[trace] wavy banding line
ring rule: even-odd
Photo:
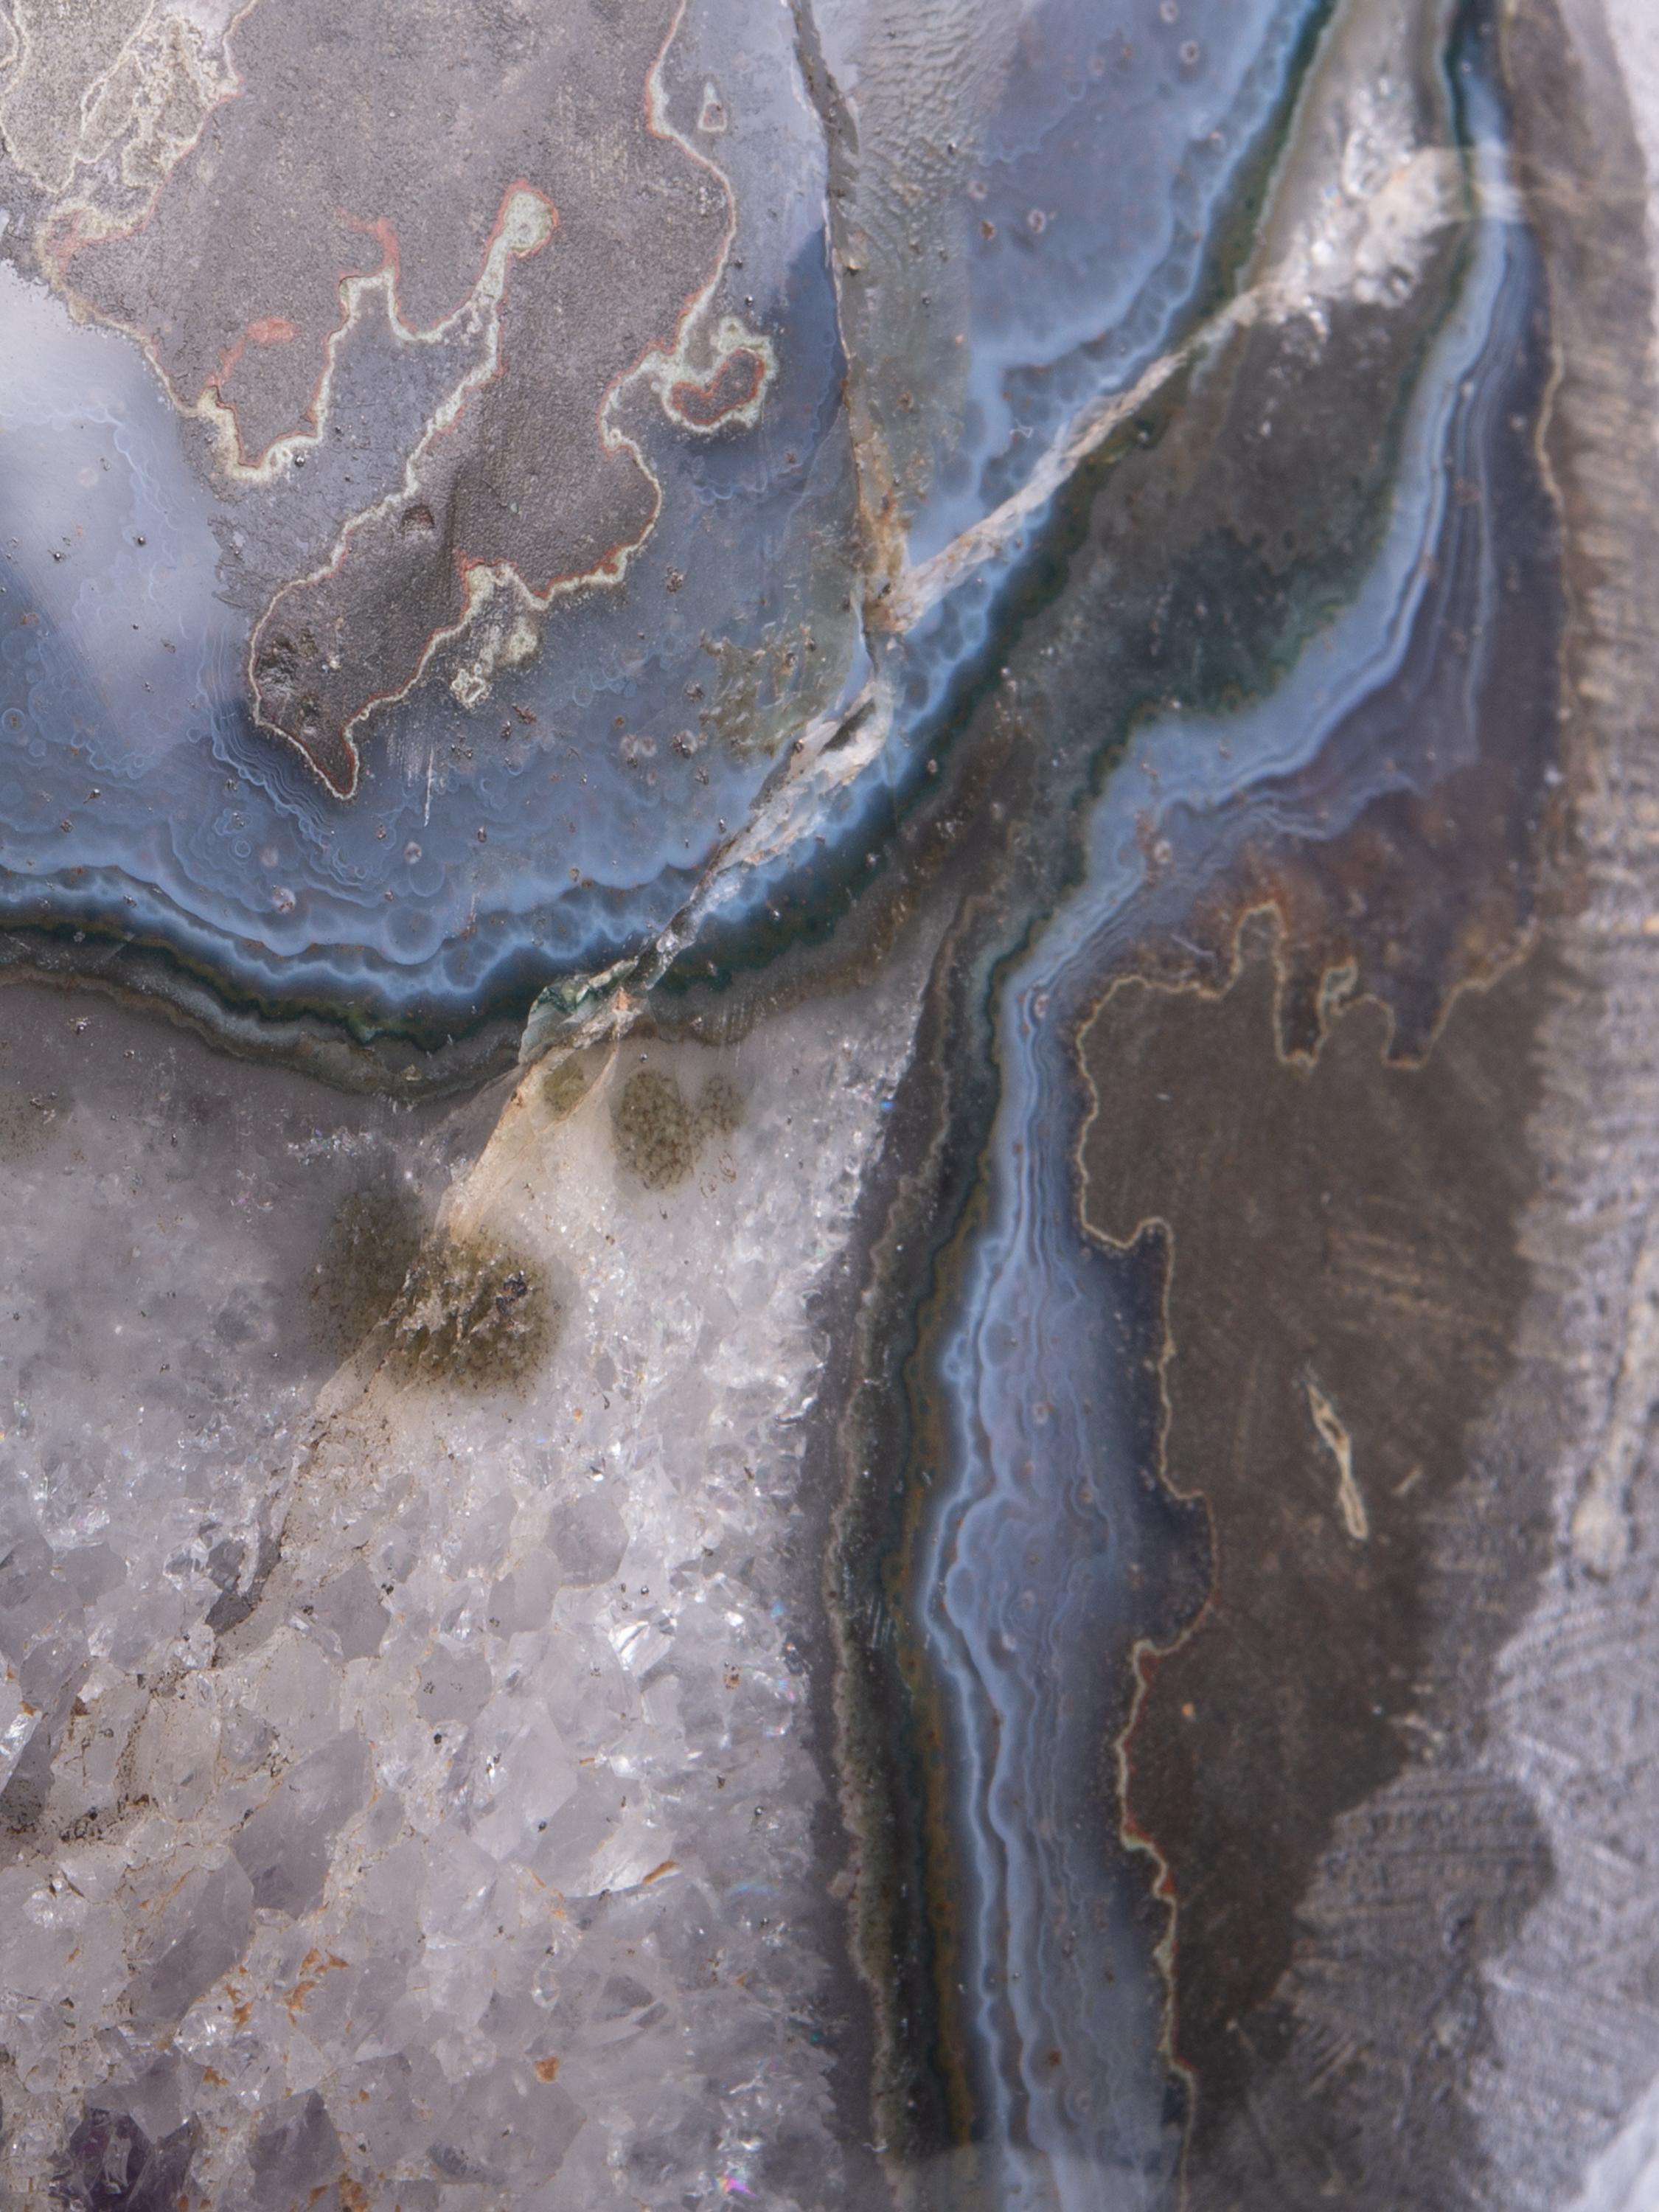
[[[1103,2200],[1148,2208],[1168,2201],[1181,2154],[1166,2089],[1181,2075],[1173,2012],[1174,1889],[1158,1844],[1133,1818],[1133,1742],[1164,1633],[1147,1559],[1190,1555],[1203,1505],[1141,1475],[1147,1455],[1131,1406],[1144,1344],[1126,1313],[1121,1249],[1083,1214],[1079,1160],[1092,1106],[1078,1114],[1076,1051],[1115,944],[1146,922],[1157,874],[1134,821],[1139,798],[1117,779],[1096,811],[1086,879],[1003,984],[997,1016],[1003,1096],[987,1164],[990,1197],[937,1372],[952,1437],[918,1573],[924,1643],[951,1725],[954,1804],[968,1893],[959,1906],[961,2009],[985,2100],[979,2126],[1004,2160],[1009,2199],[1085,2212]],[[1275,696],[1231,725],[1183,717],[1143,741],[1159,769],[1164,808],[1183,807],[1205,851],[1188,856],[1194,872],[1217,867],[1250,822],[1279,805],[1273,779],[1339,746],[1349,724],[1366,738],[1335,787],[1318,789],[1311,835],[1331,835],[1374,793],[1409,782],[1407,744],[1392,759],[1385,729],[1442,721],[1421,710],[1425,663],[1443,696],[1444,736],[1476,725],[1486,653],[1444,641],[1488,634],[1498,549],[1455,496],[1447,460],[1464,437],[1502,429],[1487,393],[1509,369],[1528,296],[1525,262],[1497,221],[1484,225],[1463,295],[1419,391],[1385,547],[1325,653],[1307,655]],[[1151,1875],[1133,1875],[1105,1852],[1095,1783],[1102,1720],[1121,1698],[1106,1741],[1115,1759],[1123,1846]],[[1254,770],[1243,787],[1214,739],[1224,732]],[[1127,1680],[1103,1664],[1099,1640],[1109,1623]],[[1340,1488],[1337,1505],[1357,1542],[1364,1507]],[[1139,1896],[1162,1906],[1149,1929]]]
[[[409,453],[396,489],[345,522],[325,562],[278,590],[250,641],[247,671],[257,722],[294,746],[331,792],[349,799],[361,781],[358,731],[374,710],[404,696],[497,592],[511,592],[532,623],[562,594],[620,581],[661,514],[662,488],[623,412],[641,386],[679,428],[702,436],[753,423],[776,366],[770,342],[732,317],[711,314],[737,226],[736,200],[723,173],[672,125],[661,72],[686,0],[632,9],[605,43],[560,12],[504,41],[481,22],[457,35],[441,0],[374,0],[344,21],[321,0],[299,0],[304,21],[270,27],[252,9],[239,16],[234,90],[137,221],[114,227],[84,203],[60,209],[49,241],[60,282],[80,307],[138,338],[178,408],[211,424],[223,473],[242,483],[270,483],[325,435],[339,352],[376,294],[397,343],[475,343],[478,351]],[[485,237],[469,212],[485,187],[495,215]],[[331,99],[316,100],[316,55],[328,54]],[[225,234],[221,207],[237,210],[238,234]],[[653,251],[636,251],[642,221]]]
[[[9,78],[0,91],[0,132],[14,161],[50,196],[70,193],[80,173],[93,168],[121,143],[120,182],[136,189],[132,157],[141,154],[151,172],[165,171],[198,133],[205,115],[227,92],[204,68],[202,25],[161,0],[124,0],[92,10],[40,5],[40,0],[16,0],[10,18],[0,9],[0,28],[8,46],[0,58]],[[181,76],[188,80],[196,122],[183,133],[163,128]],[[72,202],[91,216],[96,205],[83,185]],[[155,68],[155,48],[172,49]]]

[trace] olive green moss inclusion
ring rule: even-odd
[[[311,1291],[314,1331],[320,1343],[343,1359],[360,1353],[410,1382],[479,1389],[523,1383],[552,1349],[558,1335],[559,1308],[541,1268],[496,1240],[431,1227],[414,1188],[388,1173],[350,1193],[337,1211]]]
[[[457,1090],[506,1065],[526,1010],[549,979],[530,953],[496,976],[461,1034],[452,1016],[431,1022],[413,1012],[389,1023],[362,1004],[262,994],[245,986],[228,993],[222,976],[173,944],[83,915],[71,925],[45,915],[0,933],[0,963],[21,973],[78,973],[88,965],[122,994],[173,1004],[240,1053],[301,1060],[320,1079],[353,1089],[392,1089],[398,1097]],[[975,702],[995,684],[1010,635],[1018,633],[1030,594],[1043,595],[1040,562],[1018,585],[990,643],[966,664],[932,726],[913,732],[892,786],[894,816],[811,860],[750,918],[705,929],[662,978],[671,997],[713,976],[721,987],[748,978],[799,945],[825,945],[854,909],[883,903],[879,878],[914,838],[896,842],[894,829],[920,811],[915,834],[925,844],[929,835],[927,765],[972,719]],[[1317,0],[1300,31],[1279,108],[1238,165],[1239,188],[1206,246],[1199,280],[1182,318],[1186,330],[1197,326],[1234,291],[1254,245],[1255,227],[1306,70],[1335,1]],[[832,106],[825,115],[833,173],[844,165],[844,119]],[[810,75],[813,41],[802,26]]]
[[[389,1170],[348,1194],[337,1210],[315,1274],[311,1294],[313,1333],[320,1346],[342,1358],[357,1349],[398,1297],[421,1249],[426,1229],[425,1212],[411,1184]]]
[[[694,1170],[701,1147],[708,1138],[732,1133],[742,1123],[744,1102],[729,1079],[718,1073],[706,1079],[694,1105],[672,1075],[646,1068],[634,1073],[621,1086],[611,1114],[617,1158],[648,1189],[663,1189],[684,1181]]]
[[[498,1239],[432,1227],[413,1185],[387,1170],[352,1191],[337,1208],[312,1287],[313,1334],[321,1346],[344,1359],[361,1352],[413,1382],[442,1383],[477,1389],[522,1383],[554,1348],[559,1333],[559,1305],[541,1267]],[[610,1120],[619,1166],[648,1190],[667,1189],[690,1177],[705,1146],[732,1134],[744,1120],[744,1098],[729,1076],[717,1072],[705,1079],[693,1101],[673,1074],[644,1067],[619,1084]],[[574,1109],[595,1080],[606,1055],[602,1050],[561,1056],[540,1078],[544,1102],[558,1120]]]

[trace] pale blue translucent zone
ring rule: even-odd
[[[200,429],[179,418],[134,344],[73,320],[46,289],[0,267],[0,920],[115,924],[164,943],[238,992],[352,1011],[369,1024],[414,1017],[463,1025],[509,975],[529,986],[635,949],[668,924],[777,768],[775,749],[703,726],[720,689],[707,639],[748,647],[800,632],[848,546],[854,495],[823,222],[823,156],[817,118],[801,93],[787,8],[747,9],[738,43],[718,0],[696,0],[664,74],[672,113],[690,126],[717,61],[727,125],[710,147],[733,185],[741,220],[717,312],[738,312],[774,338],[780,368],[757,426],[707,439],[681,431],[638,394],[627,417],[665,491],[660,522],[621,587],[577,594],[546,619],[540,653],[467,713],[439,675],[362,727],[362,787],[349,804],[333,799],[288,747],[251,726],[245,667],[250,625],[272,588],[326,558],[341,515],[393,488],[423,415],[467,364],[465,333],[439,349],[399,342],[378,312],[343,347],[332,415],[350,434],[274,487],[213,493],[186,457]],[[848,654],[851,623],[814,642],[831,662]]]
[[[1237,187],[1242,163],[1286,93],[1298,41],[1319,10],[1319,0],[1134,0],[1103,8],[1095,0],[1048,0],[1028,12],[1009,75],[981,138],[970,190],[967,404],[960,437],[937,456],[933,483],[911,526],[911,556],[925,560],[1019,489],[1044,450],[1088,401],[1127,386],[1176,337],[1191,310],[1218,212]]]
[[[249,726],[244,663],[252,610],[219,597],[220,536],[247,540],[243,575],[284,574],[270,550],[270,516],[306,539],[300,481],[216,504],[185,459],[188,436],[134,349],[115,335],[76,325],[46,293],[0,268],[0,917],[122,924],[252,994],[350,1007],[364,1020],[466,1020],[510,975],[538,982],[635,950],[670,924],[776,769],[773,757],[713,741],[685,760],[673,739],[697,720],[688,690],[714,688],[705,636],[755,641],[851,518],[851,479],[822,220],[822,151],[793,73],[786,10],[763,9],[735,46],[709,3],[691,15],[667,73],[678,111],[689,112],[712,69],[733,121],[716,149],[744,208],[742,298],[779,340],[780,381],[755,432],[705,442],[653,427],[647,445],[666,492],[662,523],[623,590],[580,596],[550,618],[540,657],[467,714],[434,680],[365,728],[363,787],[348,806],[325,794],[292,754]],[[1182,0],[1174,24],[1139,3],[1120,30],[1071,0],[1038,9],[982,145],[981,214],[998,232],[975,264],[969,435],[918,526],[921,554],[1016,487],[1035,453],[1091,394],[1130,378],[1181,319],[1205,232],[1247,141],[1279,95],[1304,0]],[[717,908],[733,920],[769,906],[824,848],[880,837],[910,797],[947,687],[982,641],[1011,556],[971,580],[887,659],[896,718],[875,770],[828,801],[803,846],[722,885]],[[337,401],[372,428],[376,392],[412,406],[434,368],[370,322],[343,354]],[[305,495],[315,501],[338,457],[319,453]],[[1035,363],[1054,373],[1011,396],[1010,372]]]
[[[1166,2118],[1161,1989],[1145,1934],[1115,1898],[1092,1686],[1124,1664],[1131,1640],[1158,1617],[1157,1510],[1139,1482],[1123,1382],[1129,1352],[1113,1311],[1126,1279],[1080,1229],[1073,1152],[1081,1110],[1071,1038],[1115,943],[1145,924],[1158,895],[1139,831],[1152,786],[1138,768],[1150,763],[1165,817],[1183,814],[1182,896],[1261,817],[1254,790],[1312,762],[1349,709],[1399,674],[1426,585],[1423,556],[1437,540],[1448,501],[1447,446],[1458,407],[1479,408],[1480,370],[1510,356],[1528,301],[1520,235],[1496,220],[1481,225],[1470,272],[1415,398],[1385,544],[1357,596],[1267,701],[1229,718],[1173,714],[1146,730],[1092,811],[1085,877],[1000,988],[996,1020],[1001,1098],[983,1168],[990,1195],[939,1371],[951,1449],[920,1573],[926,1646],[951,1713],[957,1756],[956,1832],[969,1880],[962,1905],[963,1979],[994,2107],[982,2116],[991,2142],[1011,2139],[1003,2203],[1055,2212],[1137,2212],[1169,2203],[1177,2142]],[[1302,829],[1327,835],[1409,771],[1363,757]]]
[[[550,965],[573,964],[663,926],[772,768],[769,756],[708,741],[688,760],[672,744],[682,729],[701,736],[688,686],[714,687],[702,635],[754,634],[778,574],[804,569],[814,531],[836,528],[847,505],[844,434],[835,413],[833,355],[817,346],[817,387],[783,392],[762,432],[682,451],[666,424],[654,436],[670,492],[662,524],[623,592],[593,593],[555,616],[542,656],[471,715],[434,684],[398,709],[396,732],[368,732],[363,788],[349,805],[331,799],[285,750],[247,726],[244,669],[248,621],[216,595],[215,512],[184,459],[181,428],[137,353],[116,336],[74,325],[50,295],[0,269],[0,426],[6,461],[0,520],[0,909],[12,916],[122,914],[247,988],[363,999],[374,1012],[472,1005],[498,967],[532,948]]]

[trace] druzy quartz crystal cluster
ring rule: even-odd
[[[1640,2212],[1659,2189],[1659,1650],[1652,1598],[1659,1389],[1659,772],[1654,750],[1659,47],[1640,0],[89,0],[0,3],[0,2204],[94,2212],[661,2212],[732,2201],[836,2212]]]

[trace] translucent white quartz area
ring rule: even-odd
[[[798,1497],[802,1430],[823,1355],[811,1303],[835,1266],[914,1020],[914,986],[896,970],[879,988],[774,1020],[729,1051],[628,1042],[530,1069],[471,1164],[480,1109],[399,1116],[234,1069],[276,1123],[219,1104],[193,1183],[155,1207],[177,1131],[159,1111],[137,1129],[118,1097],[75,1103],[68,1136],[17,1091],[21,1156],[5,1159],[12,1297],[80,1240],[70,1334],[108,1353],[80,1400],[8,1437],[33,1522],[6,1532],[27,1587],[0,1616],[5,1756],[53,1731],[50,1795],[0,1870],[0,2039],[16,2060],[5,2083],[4,2202],[43,2208],[85,2100],[155,2149],[192,2113],[191,2203],[269,2208],[678,2206],[751,2192],[779,2208],[848,2201],[848,2127],[835,2126],[822,1825],[829,1813],[801,1642],[824,1553]],[[443,1194],[436,1235],[503,1250],[556,1316],[555,1344],[518,1383],[455,1386],[386,1363],[383,1336],[325,1378],[269,1377],[343,1184],[372,1154]],[[123,1380],[123,1332],[139,1308],[178,1322],[136,1323],[145,1369],[204,1360],[226,1382],[215,1408],[191,1400],[155,1425]],[[663,1121],[618,1139],[617,1102],[642,1074]],[[9,1007],[66,1025],[77,1004],[39,994]],[[40,1060],[40,1040],[12,1035],[9,1065]],[[226,1359],[227,1316],[241,1313],[246,1354]],[[226,1071],[186,1039],[179,1064]]]

